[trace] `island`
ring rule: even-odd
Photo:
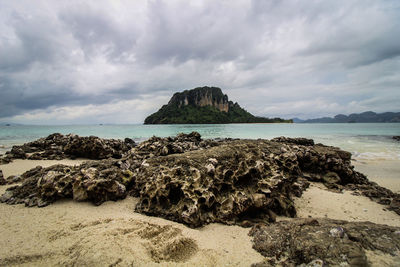
[[[228,100],[228,96],[222,92],[221,88],[215,87],[211,87],[205,86],[183,91],[174,94],[167,105],[163,105],[159,110],[146,118],[143,124],[213,124],[236,123],[291,123],[294,121],[278,118],[268,118],[255,116],[245,110],[238,104]]]
[[[367,111],[362,113],[353,113],[349,115],[339,114],[333,117],[325,117],[313,119],[304,120],[297,118],[292,118],[293,122],[298,123],[400,123],[400,112],[394,112],[376,113],[371,111]]]

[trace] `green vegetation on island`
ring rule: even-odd
[[[160,110],[146,118],[144,124],[211,124],[234,123],[291,123],[293,120],[286,120],[279,118],[267,118],[255,116],[245,110],[238,104],[228,100],[228,96],[223,94],[220,88],[214,87],[201,87],[190,90],[186,90],[180,93],[175,93],[167,105],[163,105]]]
[[[318,118],[314,119],[302,120],[297,118],[293,118],[293,121],[297,123],[400,123],[400,112],[393,112],[377,113],[370,111],[359,113],[359,114],[355,113],[348,115],[339,114],[333,117],[334,118],[328,117]]]

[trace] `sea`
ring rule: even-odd
[[[166,125],[145,125],[141,124],[119,125],[36,125],[32,126],[24,125],[0,126],[0,154],[3,154],[14,145],[19,145],[55,133],[67,134],[72,133],[82,136],[98,136],[104,138],[113,138],[122,139],[126,137],[131,138],[137,142],[141,142],[153,136],[167,137],[176,135],[180,133],[189,133],[193,131],[199,132],[203,138],[224,138],[269,139],[280,136],[312,138],[316,142],[341,148],[352,153],[354,159],[363,160],[391,160],[400,161],[400,141],[395,141],[392,137],[400,134],[400,123],[338,123],[318,124],[295,123],[291,124],[220,124]]]

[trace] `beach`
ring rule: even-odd
[[[160,218],[143,215],[133,211],[138,199],[131,197],[116,202],[108,201],[98,207],[90,203],[70,200],[62,200],[43,208],[26,208],[23,204],[15,205],[0,204],[0,241],[0,265],[15,266],[184,266],[246,266],[263,261],[264,257],[252,248],[251,237],[247,236],[250,228],[212,223],[194,230],[182,224]],[[392,211],[385,210],[383,206],[363,196],[353,196],[350,192],[336,193],[327,190],[322,184],[312,183],[309,189],[304,192],[302,197],[296,199],[295,203],[299,218],[321,217],[351,221],[366,221],[394,226],[400,226],[399,216]],[[81,164],[81,160],[43,161],[16,160],[12,163],[0,166],[6,176],[19,174],[36,165],[49,166],[56,163],[72,165]],[[375,266],[396,266],[400,259],[386,254],[370,252],[367,259]],[[382,161],[369,164],[356,165],[356,170],[361,170],[373,180],[379,181],[376,169],[389,167],[387,162]],[[399,185],[395,180],[400,178],[394,171],[384,185],[396,191]],[[0,186],[0,193],[3,193],[8,186]],[[291,220],[290,218],[282,217],[277,220]]]
[[[35,266],[63,265],[92,266],[149,266],[191,266],[195,265],[210,266],[247,266],[252,263],[261,261],[263,257],[257,252],[251,248],[251,238],[247,235],[249,228],[216,224],[211,224],[198,229],[192,229],[181,224],[155,217],[146,216],[133,211],[138,199],[129,197],[124,200],[115,202],[107,202],[97,207],[90,203],[63,200],[43,208],[27,208],[22,205],[10,205],[0,204],[1,237],[0,265]],[[20,166],[22,171],[31,162],[21,160],[12,163],[15,170]],[[56,162],[60,164],[68,164],[81,163],[68,160]],[[53,161],[39,161],[44,166],[56,163]],[[0,186],[1,194],[5,192],[6,186]],[[0,169],[7,169],[4,165],[0,165]],[[14,170],[13,174],[19,174]]]
[[[399,47],[400,1],[181,1],[152,0],[138,1],[17,1],[0,1],[0,266],[246,266],[255,267],[400,266],[400,51]]]
[[[383,225],[390,227],[400,227],[399,215],[390,206],[400,191],[400,170],[396,144],[387,138],[372,139],[372,146],[362,145],[363,136],[356,142],[343,142],[355,148],[351,154],[336,147],[315,144],[312,139],[279,137],[271,140],[259,139],[204,139],[196,132],[165,138],[152,137],[136,145],[131,139],[105,139],[72,135],[54,134],[20,146],[15,146],[12,151],[2,157],[3,163],[0,168],[5,178],[22,175],[22,184],[16,189],[14,184],[0,186],[0,195],[4,203],[0,203],[0,265],[13,266],[249,266],[253,264],[271,262],[272,267],[286,258],[274,259],[265,254],[263,245],[256,245],[255,238],[263,235],[249,236],[259,225],[274,226],[284,222],[298,223],[302,218],[308,222],[319,221],[312,232],[319,233],[332,218],[337,229],[346,221],[359,223],[355,227],[374,227],[377,232],[386,231]],[[365,238],[379,244],[376,250],[367,245],[362,254],[370,266],[395,266],[400,260],[398,252],[383,249],[385,242],[367,234]],[[329,262],[322,249],[314,252]],[[187,203],[196,203],[190,209],[193,213],[188,213]],[[300,258],[293,261],[310,263]],[[366,221],[377,225],[365,226]],[[371,193],[376,199],[368,198]],[[380,148],[381,141],[386,145]]]

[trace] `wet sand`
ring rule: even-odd
[[[375,182],[384,187],[391,189],[393,192],[400,193],[400,160],[366,160],[362,161],[354,161],[352,162],[356,170],[367,175],[368,179]]]
[[[353,221],[368,221],[380,224],[385,224],[393,226],[400,226],[400,216],[394,212],[386,210],[384,206],[372,201],[368,198],[364,196],[353,196],[349,190],[342,193],[335,193],[327,190],[323,184],[317,183],[311,183],[311,185],[303,194],[301,198],[296,199],[295,204],[299,217],[326,217],[334,219]],[[395,192],[400,193],[400,161],[376,160],[374,161],[370,160],[368,161],[354,161],[352,162],[356,170],[364,174],[372,181]]]
[[[384,206],[372,201],[368,198],[364,196],[356,196],[351,194],[351,191],[345,191],[342,193],[329,192],[324,185],[319,183],[312,183],[308,189],[303,194],[301,198],[296,199],[295,204],[298,217],[306,218],[311,217],[324,217],[334,219],[352,221],[369,221],[374,223],[400,227],[400,216],[395,213],[396,212],[386,210]]]

